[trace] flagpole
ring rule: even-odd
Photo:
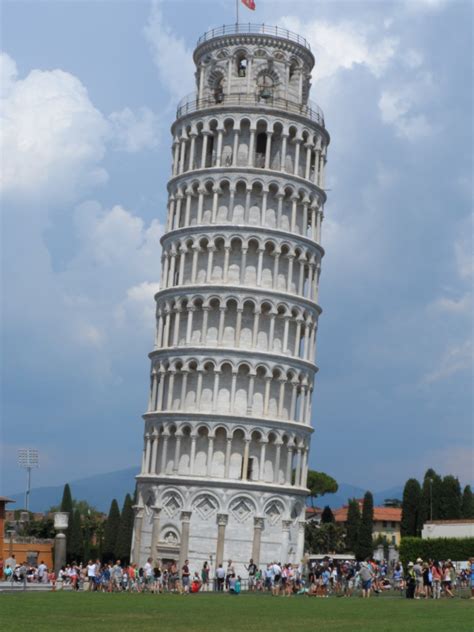
[[[236,0],[236,23],[238,26],[239,22],[239,0]]]

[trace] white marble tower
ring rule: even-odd
[[[141,472],[139,476],[132,559],[141,564],[148,557],[182,563],[187,557],[195,568],[210,559],[212,566],[231,558],[240,571],[251,556],[261,564],[274,560],[298,562],[303,556],[306,485],[311,427],[311,406],[316,370],[314,362],[318,319],[318,286],[323,249],[320,244],[324,201],[324,170],[329,139],[321,110],[308,100],[314,58],[305,39],[277,27],[234,25],[212,30],[200,38],[194,53],[197,92],[182,99],[172,128],[173,142],[172,176],[168,183],[169,201],[167,230],[162,239],[161,289],[156,296],[156,336],[151,358],[151,382],[148,409],[144,416],[145,438]]]

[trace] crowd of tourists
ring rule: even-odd
[[[72,590],[84,590],[103,592],[137,592],[189,594],[209,591],[226,592],[237,595],[243,590],[254,592],[268,592],[275,596],[306,595],[312,597],[326,598],[331,596],[350,597],[359,593],[365,598],[393,590],[410,599],[428,599],[453,598],[462,588],[471,588],[471,595],[474,600],[474,558],[464,568],[458,568],[449,560],[442,562],[418,559],[414,562],[409,562],[405,570],[400,562],[390,566],[386,561],[367,560],[363,562],[352,560],[339,561],[326,557],[321,560],[310,561],[306,566],[287,563],[274,562],[259,568],[251,558],[245,567],[245,578],[239,575],[232,560],[218,566],[213,573],[208,562],[204,562],[200,569],[192,569],[187,559],[180,569],[175,562],[164,564],[149,558],[142,567],[135,564],[122,564],[120,560],[108,563],[90,560],[85,564],[73,562],[62,567],[57,575],[42,561],[39,565],[17,564],[14,558],[6,561],[1,569],[4,580],[25,585],[33,583],[49,583],[52,588],[69,586]]]

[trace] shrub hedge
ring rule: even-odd
[[[415,562],[416,558],[439,560],[465,561],[474,556],[474,538],[442,538],[424,539],[416,537],[404,537],[401,541],[399,551],[402,562],[405,566],[410,561]]]

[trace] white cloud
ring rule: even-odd
[[[152,330],[155,314],[155,306],[154,295],[159,291],[159,283],[144,281],[128,289],[126,299],[116,308],[116,321],[119,327],[140,327],[150,334],[149,339],[152,335]]]
[[[192,50],[186,47],[185,41],[174,34],[172,30],[164,22],[160,2],[153,2],[150,15],[147,24],[144,29],[145,36],[149,44],[153,57],[154,62],[158,70],[162,82],[169,92],[174,101],[178,100],[196,87],[193,80],[195,69],[192,59]]]
[[[446,297],[442,297],[436,300],[433,306],[440,311],[455,314],[472,314],[472,298],[470,293],[466,293],[458,299],[454,299]]]
[[[114,143],[117,149],[131,153],[135,153],[144,149],[153,149],[157,147],[159,139],[159,119],[148,107],[142,107],[136,113],[128,107],[119,112],[114,112],[108,117],[112,127],[112,134]]]
[[[41,198],[42,202],[55,198],[61,200],[75,194],[78,189],[104,182],[108,176],[100,164],[104,155],[108,125],[101,112],[94,107],[83,84],[74,76],[61,70],[43,71],[34,69],[23,79],[17,79],[14,61],[5,54],[0,58],[1,74],[8,79],[3,85],[5,92],[2,99],[2,146],[3,164],[1,184],[2,193],[20,198],[33,199]]]
[[[468,281],[472,280],[474,271],[473,266],[472,243],[472,238],[467,236],[472,230],[472,218],[470,218],[470,224],[467,228],[467,233],[455,243],[455,254],[458,271],[458,273],[461,279]]]
[[[463,343],[454,345],[448,347],[435,369],[424,376],[423,383],[430,384],[448,378],[457,373],[466,370],[472,370],[473,366],[473,349],[471,340],[467,340]]]
[[[405,0],[404,6],[409,12],[428,11],[436,11],[444,8],[447,4],[448,0]]]
[[[376,77],[383,75],[388,65],[396,53],[399,39],[392,37],[380,37],[371,32],[362,24],[347,21],[335,24],[319,19],[305,23],[295,16],[285,16],[279,22],[285,27],[304,36],[310,43],[316,59],[316,68],[315,79],[319,81],[332,75],[342,69],[348,70],[358,65],[364,66]]]
[[[394,127],[397,135],[406,140],[415,141],[433,134],[437,131],[429,121],[423,109],[427,101],[432,97],[434,90],[432,76],[428,73],[420,73],[416,80],[408,81],[393,87],[383,90],[378,103],[382,121]]]
[[[13,84],[16,79],[18,73],[16,64],[12,58],[7,54],[2,52],[0,55],[0,94],[2,98],[7,95],[11,89]]]

